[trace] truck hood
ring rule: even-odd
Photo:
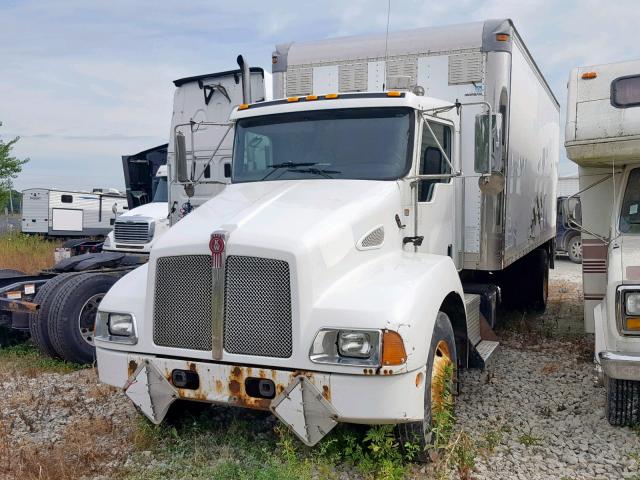
[[[145,217],[152,218],[156,220],[159,220],[167,218],[168,210],[168,206],[167,202],[154,202],[139,206],[131,210],[127,211],[118,217],[124,217],[128,218],[133,217]]]
[[[326,285],[364,261],[354,257],[372,258],[374,252],[357,250],[356,243],[374,229],[383,226],[385,238],[380,250],[398,250],[402,246],[401,233],[395,222],[395,214],[402,216],[399,184],[390,181],[337,180],[306,180],[276,181],[232,184],[221,193],[201,206],[179,222],[157,241],[151,252],[151,261],[163,256],[198,254],[210,254],[208,245],[212,231],[223,230],[229,232],[225,248],[228,255],[244,255],[280,259],[289,262],[292,269],[298,271],[298,280],[303,276],[313,285],[312,290],[319,295]]]

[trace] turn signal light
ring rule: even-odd
[[[243,110],[248,109],[250,105],[248,104],[240,104],[238,108],[239,110]]]
[[[640,331],[640,317],[627,317],[626,320],[626,330],[636,330]]]
[[[402,95],[400,91],[389,91],[388,93],[387,91],[387,96],[392,97],[400,97]]]
[[[496,34],[496,40],[501,42],[508,41],[510,37],[508,34]]]
[[[382,351],[382,365],[400,365],[406,362],[406,353],[403,341],[400,335],[394,331],[385,330],[383,334]]]
[[[324,98],[327,99],[334,99],[338,98],[338,94],[336,93],[331,93],[324,95]]]
[[[594,79],[597,77],[597,73],[592,71],[590,72],[586,72],[582,74],[581,78],[586,80],[587,79]]]

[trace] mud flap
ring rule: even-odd
[[[178,397],[178,393],[175,389],[155,367],[146,360],[136,369],[127,382],[124,387],[124,392],[147,418],[155,424],[160,424],[164,418],[170,406]]]
[[[314,446],[337,425],[337,413],[331,404],[324,398],[319,390],[305,376],[298,376],[285,390],[272,401],[270,408],[273,414],[289,427],[303,443],[309,446]]]

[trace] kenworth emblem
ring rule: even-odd
[[[222,268],[224,249],[225,251],[225,234],[222,232],[215,232],[211,234],[209,245],[212,257],[212,268]]]

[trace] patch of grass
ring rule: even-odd
[[[27,235],[17,232],[9,232],[0,236],[0,269],[15,269],[29,274],[33,274],[43,269],[49,268],[54,265],[54,249],[59,246],[61,242],[49,240],[39,236]]]
[[[314,448],[306,447],[282,424],[266,413],[220,407],[204,409],[198,412],[182,411],[175,422],[163,423],[157,427],[141,417],[132,440],[136,451],[130,465],[126,466],[124,476],[128,480],[150,480],[170,478],[209,479],[274,479],[279,480],[320,478],[337,480],[344,469],[354,469],[362,478],[396,480],[406,477],[407,471],[406,459],[393,436],[393,426],[387,425],[364,428],[348,425],[339,425]]]
[[[527,447],[535,446],[540,445],[541,441],[541,438],[533,435],[530,431],[529,433],[525,433],[519,436],[518,440],[520,444],[521,444]]]
[[[67,373],[84,368],[85,366],[47,357],[41,354],[35,346],[29,343],[24,343],[4,348],[0,348],[0,377],[8,375],[19,374],[29,377],[35,377],[42,373],[48,372],[61,373]]]

